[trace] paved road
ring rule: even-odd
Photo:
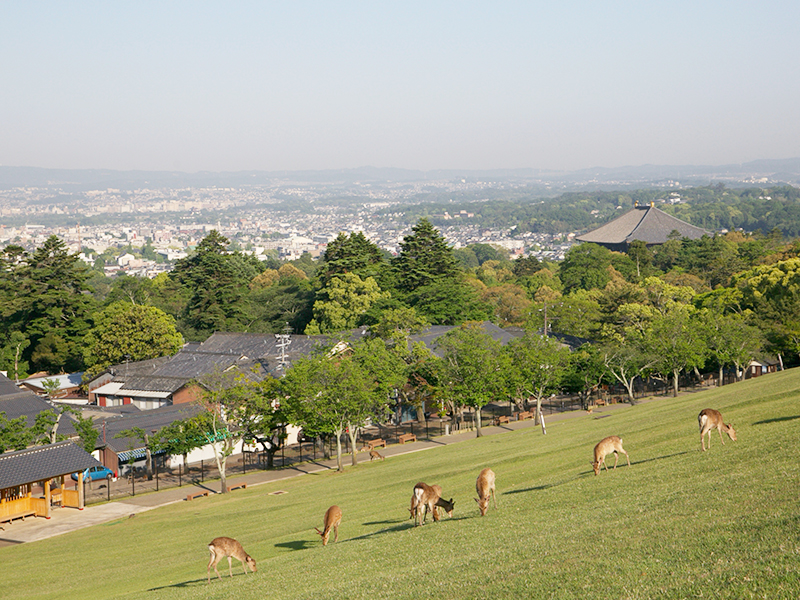
[[[219,491],[219,481],[215,480],[148,493],[87,507],[83,510],[68,508],[53,509],[51,519],[31,518],[5,525],[5,529],[0,531],[0,547],[41,540],[96,524],[104,523],[169,504],[186,501],[187,495],[204,491],[215,493]],[[307,462],[294,467],[277,470],[254,471],[228,479],[229,486],[245,482],[249,487],[299,476],[309,473],[336,469],[336,460]],[[394,444],[379,451],[386,457],[426,450],[475,438],[475,431],[466,431],[432,439],[403,444]],[[532,420],[507,423],[501,426],[483,427],[483,435],[493,435],[534,426]],[[586,417],[587,413],[581,410],[547,416],[548,423],[571,418]],[[615,410],[627,405],[615,405],[596,410],[594,414]],[[350,461],[345,455],[346,465]]]

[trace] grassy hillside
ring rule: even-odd
[[[600,415],[583,415],[549,424],[547,436],[532,428],[358,466],[343,473],[311,475],[196,502],[177,504],[56,538],[0,550],[4,598],[268,598],[277,599],[364,598],[798,598],[800,590],[800,369],[713,390],[617,408]],[[237,560],[233,577],[206,585],[207,542],[218,535],[235,536],[258,562],[259,571],[245,577]],[[454,518],[414,529],[407,510],[413,486],[419,480],[442,485],[446,496],[456,499]],[[710,451],[701,452],[696,414],[704,407],[718,408],[738,430],[738,441],[721,445],[715,430]],[[633,463],[595,477],[590,466],[593,445],[606,435],[620,435]],[[475,478],[485,465],[496,471],[499,509],[482,518],[473,499]],[[315,531],[330,504],[339,504],[344,514],[338,543],[323,548]]]

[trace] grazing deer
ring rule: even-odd
[[[412,506],[414,507],[415,525],[419,525],[424,524],[428,512],[433,514],[434,521],[438,521],[438,513],[436,507],[442,507],[451,518],[454,507],[454,502],[452,498],[448,501],[441,498],[441,487],[437,486],[430,486],[422,482],[418,482],[414,488],[414,499],[412,499]],[[416,499],[416,504],[413,503]]]
[[[495,508],[497,508],[495,496],[495,473],[489,468],[485,468],[480,473],[476,482],[476,490],[479,497],[474,499],[478,504],[481,516],[485,516],[488,509],[490,494],[494,504]]]
[[[334,505],[327,510],[324,516],[324,530],[322,531],[315,527],[315,529],[322,538],[323,547],[327,545],[331,529],[333,529],[335,534],[334,543],[338,540],[338,530],[342,517],[342,511],[338,506]]]
[[[411,505],[409,509],[410,513],[410,519],[415,518],[416,514],[416,510],[418,503],[418,499],[416,493],[416,487],[415,489],[415,493],[412,494],[411,501]],[[442,488],[438,485],[430,486],[439,497],[437,503],[441,501]],[[439,521],[438,504],[435,504],[433,510],[433,515],[434,521]]]
[[[242,564],[245,574],[247,574],[247,566],[256,573],[256,563],[254,559],[245,552],[242,546],[237,540],[227,537],[217,537],[208,544],[208,548],[210,552],[210,560],[207,569],[207,582],[210,583],[210,571],[212,567],[217,575],[221,579],[217,566],[220,560],[224,557],[228,558],[230,575],[232,578],[232,558],[238,559]]]
[[[369,451],[370,459],[371,462],[374,459],[378,459],[383,460],[386,458],[378,452],[379,451],[373,449]]]
[[[731,440],[736,441],[736,433],[732,424],[725,424],[720,412],[714,409],[704,409],[698,414],[698,419],[700,430],[702,451],[706,451],[705,442],[705,435],[708,434],[709,448],[710,450],[710,445],[711,431],[716,428],[718,430],[721,442],[724,446],[724,439],[722,435],[723,432],[727,433]]]
[[[609,454],[613,452],[615,456],[615,462],[614,469],[616,469],[618,458],[618,452],[625,454],[627,461],[629,467],[630,463],[628,454],[622,446],[622,439],[616,436],[609,436],[600,441],[594,448],[594,454],[595,460],[591,463],[595,474],[598,475],[603,465],[609,471],[605,462],[605,457]]]

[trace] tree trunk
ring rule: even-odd
[[[476,437],[482,437],[483,435],[482,431],[481,416],[481,407],[476,407],[475,412],[476,410]]]
[[[336,439],[337,463],[337,470],[343,473],[342,451],[341,438],[342,430],[343,429],[339,428],[334,431],[334,434]]]
[[[357,429],[350,423],[348,423],[347,431],[350,439],[351,451],[351,465],[355,467],[358,463],[357,454],[356,440],[357,436]]]
[[[213,442],[213,445],[215,453],[215,459],[220,476],[221,488],[220,493],[227,493],[226,476],[226,464],[230,443],[228,439],[221,441],[222,449],[218,448],[217,443],[219,442]]]
[[[540,424],[541,420],[542,420],[541,395],[537,394],[536,399],[536,409],[535,416],[534,425]]]
[[[64,410],[57,415],[55,423],[54,423],[50,433],[50,443],[55,444],[57,440],[57,432],[59,425],[60,420],[64,413]]]
[[[677,397],[679,392],[679,375],[680,371],[678,370],[673,370],[673,397]]]
[[[699,384],[702,384],[703,381],[702,376],[699,371],[696,365],[692,368],[697,379]]]
[[[151,481],[153,478],[153,468],[152,455],[150,447],[149,438],[148,434],[144,434],[144,438],[146,457],[146,473],[147,479]]]
[[[632,405],[636,404],[634,393],[634,384],[636,377],[635,376],[629,380],[626,380],[623,385],[625,386],[628,396],[629,403]]]
[[[723,378],[724,377],[723,372],[723,368],[722,364],[720,364],[719,369],[719,379],[718,386],[720,387],[725,384],[724,383]]]
[[[320,450],[324,460],[331,460],[330,449],[326,442],[327,440],[325,435],[321,434],[317,437],[320,444]]]

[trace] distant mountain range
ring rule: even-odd
[[[746,163],[714,166],[704,165],[646,165],[609,168],[601,167],[564,172],[532,169],[468,170],[444,170],[424,171],[390,168],[363,167],[351,169],[308,171],[246,171],[232,172],[122,171],[102,169],[58,169],[0,166],[0,189],[23,187],[44,187],[75,191],[112,188],[125,190],[145,188],[232,187],[292,182],[335,185],[363,183],[403,183],[457,180],[529,183],[540,185],[552,185],[563,190],[571,189],[630,187],[660,185],[696,186],[721,182],[734,186],[764,183],[772,185],[783,183],[800,186],[800,158],[759,160]]]

